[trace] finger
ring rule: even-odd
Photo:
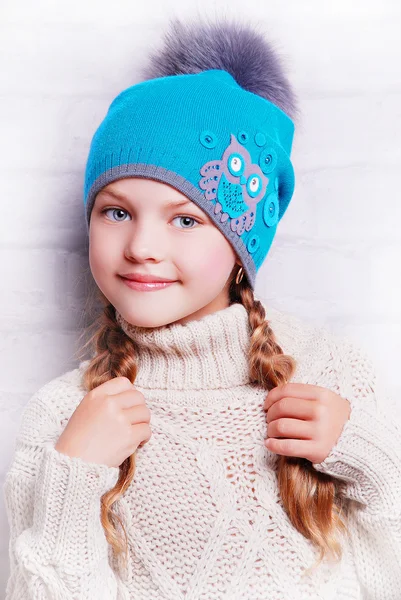
[[[139,432],[140,438],[143,438],[141,442],[137,445],[140,447],[149,442],[152,436],[152,431],[148,425],[149,424],[140,424],[139,426]],[[138,435],[138,427],[136,428],[135,429],[135,434]]]
[[[269,438],[286,438],[309,439],[314,439],[314,434],[315,426],[314,422],[288,418],[282,418],[268,423],[267,434]]]
[[[264,410],[268,410],[272,404],[284,397],[295,397],[303,399],[315,400],[320,398],[322,393],[326,389],[322,387],[310,384],[296,383],[287,383],[285,384],[274,388],[268,392],[264,405]]]
[[[274,420],[284,417],[291,417],[299,419],[310,420],[316,418],[317,408],[317,402],[314,400],[306,400],[297,398],[285,397],[274,403],[268,410],[266,414],[266,419],[268,423]]]
[[[134,424],[145,423],[149,424],[151,419],[151,413],[148,407],[144,403],[139,405],[130,407],[131,408],[124,409],[124,414],[128,419],[129,423],[132,425]]]
[[[142,393],[132,388],[121,392],[117,394],[108,395],[108,398],[113,402],[120,408],[127,409],[140,404],[145,404],[145,398]]]
[[[113,395],[126,390],[133,389],[133,385],[130,380],[126,377],[117,377],[111,379],[96,387],[92,391],[95,395],[99,389],[99,393],[104,393],[108,394]]]
[[[280,455],[304,458],[313,462],[314,450],[315,442],[310,440],[284,439],[269,438],[269,439],[265,441],[265,446],[272,452]]]

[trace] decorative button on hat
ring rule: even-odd
[[[164,47],[153,55],[145,72],[145,80],[127,88],[115,97],[92,139],[85,171],[84,200],[87,232],[96,195],[105,185],[124,177],[146,177],[167,183],[183,193],[206,213],[232,245],[241,261],[250,285],[254,288],[256,275],[270,248],[279,222],[285,213],[293,194],[295,182],[294,170],[290,159],[297,112],[294,93],[280,65],[279,58],[263,36],[247,25],[227,22],[186,24],[175,18],[166,34]]]

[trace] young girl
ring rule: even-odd
[[[121,92],[112,103],[91,144],[85,176],[85,213],[89,236],[89,265],[105,306],[92,339],[92,357],[38,389],[26,407],[4,490],[10,529],[10,573],[6,599],[263,600],[341,599],[392,600],[401,598],[401,428],[369,357],[348,339],[266,305],[254,296],[255,279],[293,194],[294,174],[290,158],[296,112],[295,96],[272,48],[252,28],[228,23],[184,25],[175,20],[163,50],[153,56],[144,81]]]

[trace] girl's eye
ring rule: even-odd
[[[103,213],[107,213],[112,210],[113,215],[114,215],[119,212],[121,217],[121,213],[128,215],[129,213],[123,209],[119,208],[106,208],[101,211]],[[179,219],[181,219],[186,220],[188,225],[188,220],[194,222],[199,223],[195,218],[187,216],[181,215],[176,217],[172,220]],[[125,219],[118,219],[117,217],[116,222],[121,222]],[[187,228],[194,228],[185,226],[184,229]],[[115,219],[110,219],[113,220]]]
[[[100,212],[105,213],[106,213],[110,211],[113,211],[113,214],[118,212],[128,214],[128,212],[123,209],[117,208],[107,208],[105,209]],[[117,221],[120,221],[120,219],[117,219]]]
[[[192,221],[196,223],[199,223],[195,218],[187,216],[180,215],[180,216],[174,218],[173,220],[178,219],[182,219],[188,221]],[[184,229],[187,228],[194,228],[192,227],[184,227]]]

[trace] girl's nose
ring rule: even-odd
[[[166,244],[163,235],[155,231],[155,229],[149,226],[137,226],[134,232],[131,233],[129,239],[127,240],[125,252],[126,256],[137,261],[150,260],[148,259],[161,260],[165,254]]]

